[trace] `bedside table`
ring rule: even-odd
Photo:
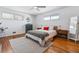
[[[66,30],[58,29],[57,32],[57,36],[60,37],[64,38],[68,38],[68,30]]]

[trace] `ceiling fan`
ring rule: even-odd
[[[40,11],[40,9],[45,8],[47,7],[45,6],[34,6],[31,8],[29,9],[32,10]]]

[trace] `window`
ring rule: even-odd
[[[51,20],[59,19],[59,16],[51,16]]]
[[[57,15],[55,16],[50,16],[44,17],[44,20],[54,20],[59,19],[59,16]]]
[[[18,20],[23,20],[23,16],[17,15],[15,15],[15,19]]]
[[[2,13],[2,18],[5,19],[13,19],[14,18],[13,14],[7,13]]]
[[[14,14],[5,12],[2,12],[1,18],[4,19],[9,20],[7,19],[14,20],[23,20],[24,17],[21,15]]]
[[[46,17],[44,17],[44,20],[50,20],[50,16]]]

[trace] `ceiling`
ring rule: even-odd
[[[33,8],[35,6],[3,6],[4,8],[8,8],[9,9],[18,11],[30,14],[36,15],[50,11],[62,8],[65,6],[61,7],[63,6],[46,6],[46,8],[39,8],[39,11]]]

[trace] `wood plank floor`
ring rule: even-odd
[[[0,45],[2,45],[1,51],[0,52],[5,53],[12,53],[13,51],[10,43],[9,40],[17,38],[24,37],[25,33],[17,35],[16,35],[5,37],[0,38]]]
[[[53,41],[52,40],[52,45],[47,49],[43,52],[46,53],[75,53],[73,52],[78,53],[79,51],[79,43],[75,44],[74,41],[68,40],[63,38],[55,37]],[[1,52],[6,53],[7,53],[10,52],[8,53],[12,52],[12,48],[9,41],[10,38],[9,38],[5,37],[7,38],[1,38],[0,41],[2,45]]]
[[[2,49],[1,47],[1,52],[4,53],[8,53],[12,52],[12,47],[11,46],[8,38],[3,38],[2,40],[1,38]]]
[[[75,42],[67,39],[57,37],[53,39],[55,40],[51,43],[54,43],[47,49],[45,49],[47,50],[43,52],[47,53],[51,53],[55,52],[60,53],[78,53],[79,51],[79,45],[78,41],[75,45]]]

